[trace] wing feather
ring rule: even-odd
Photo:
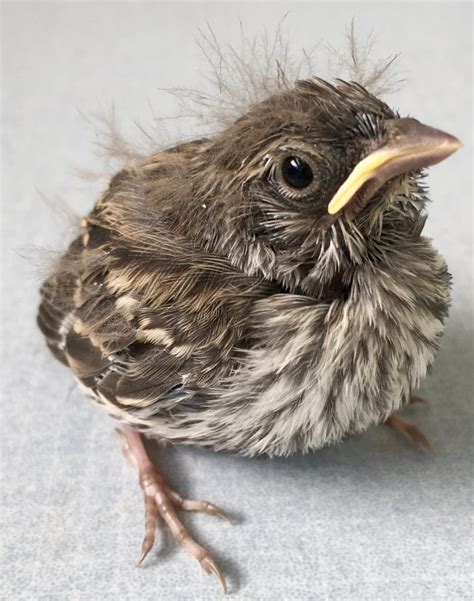
[[[110,406],[124,418],[129,414],[143,420],[187,398],[207,389],[233,369],[237,350],[245,345],[247,323],[254,301],[276,290],[275,286],[244,274],[232,266],[226,258],[208,253],[175,231],[160,203],[151,200],[147,191],[151,178],[166,177],[166,159],[175,160],[176,152],[149,158],[149,163],[141,169],[135,166],[118,174],[83,224],[83,230],[42,289],[42,303],[39,311],[38,322],[52,350],[75,374],[97,399]]]

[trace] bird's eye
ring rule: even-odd
[[[324,156],[315,155],[315,153],[307,153],[300,149],[281,148],[280,152],[267,160],[268,168],[266,172],[267,179],[280,197],[291,204],[314,206],[320,195],[320,189],[325,177]]]
[[[300,190],[308,187],[313,182],[314,176],[311,166],[305,161],[299,157],[295,156],[289,156],[284,159],[281,168],[281,174],[286,184],[291,187]]]

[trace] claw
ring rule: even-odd
[[[431,445],[425,436],[417,427],[413,425],[407,426],[405,431],[409,435],[412,440],[420,445],[427,451],[430,453],[434,453],[433,449]]]
[[[210,515],[214,515],[219,517],[225,520],[230,524],[233,525],[233,521],[231,517],[223,510],[211,503],[207,502],[208,508],[209,509],[205,512]]]
[[[415,425],[410,423],[396,415],[392,415],[387,419],[385,423],[396,429],[404,432],[416,443],[423,447],[427,452],[433,453],[433,449],[427,439],[421,431]]]
[[[155,535],[158,513],[158,509],[153,498],[145,494],[144,496],[145,506],[145,533],[140,554],[135,565],[140,566],[154,545],[155,539]]]
[[[215,562],[210,557],[206,557],[200,561],[201,566],[208,574],[212,573],[215,576],[222,586],[224,593],[227,593],[227,585],[226,580],[224,576],[217,566]]]
[[[415,395],[411,395],[409,401],[410,404],[420,403],[424,404],[428,404],[431,402],[430,401],[422,397]]]
[[[140,554],[136,561],[136,567],[140,567],[146,557],[151,549],[153,545],[145,545],[145,540],[142,545],[141,553]]]

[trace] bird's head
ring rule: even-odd
[[[199,205],[205,218],[209,246],[227,253],[235,263],[249,272],[260,272],[293,288],[308,278],[322,282],[331,280],[341,269],[365,261],[404,234],[419,237],[424,222],[423,209],[426,198],[421,182],[422,169],[445,159],[462,145],[455,137],[427,126],[412,118],[401,118],[382,101],[357,84],[338,81],[333,85],[319,79],[296,82],[294,87],[257,104],[220,134],[207,142],[196,158],[196,176]]]

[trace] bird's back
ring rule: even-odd
[[[217,381],[221,382],[236,366],[238,350],[245,347],[249,314],[254,301],[275,291],[275,286],[245,274],[233,267],[225,257],[205,252],[198,243],[182,235],[168,218],[163,207],[168,200],[148,192],[156,180],[162,179],[170,158],[171,165],[179,148],[149,158],[141,164],[123,170],[112,179],[108,189],[82,224],[82,231],[59,262],[55,271],[42,286],[38,323],[53,354],[71,369],[86,389],[114,415],[143,428],[150,427],[150,418],[171,411],[176,404],[192,396],[195,400]]]

